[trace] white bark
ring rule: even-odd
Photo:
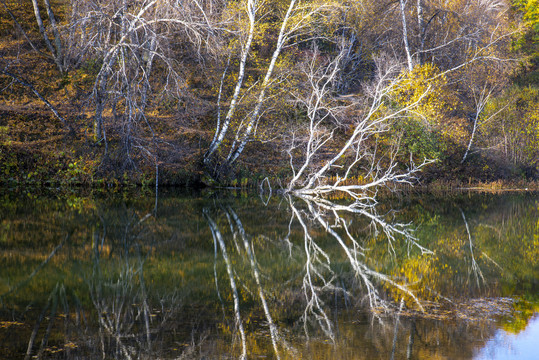
[[[55,47],[55,51],[54,56],[57,63],[61,64],[61,72],[65,71],[65,65],[63,62],[65,61],[63,53],[63,49],[62,40],[54,14],[49,0],[44,0],[44,2],[52,31],[54,36]]]
[[[407,60],[408,68],[409,72],[413,70],[413,64],[412,59],[411,52],[408,40],[407,26],[405,8],[405,1],[403,0],[399,0],[400,9],[402,21],[402,33],[404,46]]]
[[[473,123],[473,127],[469,142],[465,153],[461,161],[461,165],[465,161],[471,149],[475,134],[479,124],[480,116],[488,102],[489,98],[492,93],[493,89],[490,89],[487,93],[487,85],[485,85],[478,96],[474,93],[475,106],[476,105],[475,109],[476,111],[474,115]]]
[[[55,39],[56,44],[60,43],[60,47],[57,49],[53,46],[50,40],[44,25],[39,8],[38,0],[32,0],[35,18],[40,32],[48,49],[50,52],[60,72],[64,71],[63,63],[60,57],[61,44],[59,34],[56,38],[57,32],[56,23],[52,14],[52,10],[47,0],[46,4],[47,10],[49,14],[49,18],[52,18],[54,22],[53,29],[54,29]]]
[[[145,0],[136,4],[123,0],[117,0],[98,6],[94,3],[80,0],[73,4],[73,16],[71,32],[73,43],[92,59],[99,59],[102,63],[93,86],[92,106],[95,114],[93,120],[95,142],[105,140],[104,114],[107,109],[111,110],[115,122],[121,130],[120,139],[124,147],[122,156],[128,165],[133,165],[134,151],[139,151],[154,162],[156,158],[149,149],[156,146],[155,135],[145,114],[147,105],[153,90],[152,85],[159,84],[162,90],[179,96],[184,81],[170,52],[169,42],[174,38],[183,40],[199,52],[201,46],[211,47],[214,35],[208,6],[195,0],[161,3],[156,0]],[[151,82],[151,78],[156,60],[166,72],[162,82]],[[144,126],[153,134],[151,144],[139,135],[139,129]]]
[[[250,117],[245,131],[241,138],[235,140],[234,143],[240,142],[237,147],[232,147],[226,160],[227,164],[232,164],[242,152],[248,140],[250,140],[251,134],[258,121],[261,108],[265,99],[267,89],[270,83],[272,77],[276,62],[282,50],[284,44],[288,41],[288,37],[290,34],[287,30],[287,24],[296,5],[296,0],[291,0],[288,9],[284,18],[283,18],[275,50],[274,51],[260,90],[255,107]]]
[[[418,61],[419,65],[423,65],[423,56],[424,46],[425,42],[426,28],[424,20],[423,7],[423,0],[417,0],[417,5],[416,9],[417,13],[418,31],[418,35],[420,46],[419,44],[418,55]]]
[[[306,73],[311,92],[306,99],[300,98],[299,100],[307,109],[307,116],[309,120],[309,137],[305,146],[303,163],[297,171],[294,166],[292,153],[295,148],[293,145],[288,151],[293,177],[289,182],[287,188],[289,192],[296,187],[297,182],[301,179],[312,164],[313,159],[319,150],[331,140],[333,136],[333,132],[324,132],[321,128],[327,120],[335,117],[331,104],[325,104],[328,100],[332,84],[339,71],[340,62],[344,54],[344,48],[342,48],[340,54],[334,59],[322,70],[316,67],[317,50],[315,53]]]
[[[312,144],[316,143],[317,129],[320,125],[317,118],[311,117],[308,134],[307,149],[304,155],[304,163],[289,184],[288,191],[300,195],[319,195],[332,192],[341,191],[346,193],[355,199],[361,199],[367,191],[375,189],[388,183],[406,183],[411,184],[416,178],[416,174],[424,166],[434,161],[425,159],[421,164],[417,165],[410,159],[407,170],[398,172],[394,154],[389,157],[385,168],[381,168],[379,156],[375,151],[370,151],[366,142],[376,134],[387,131],[391,123],[411,110],[423,99],[429,89],[414,103],[402,108],[391,111],[387,109],[381,111],[382,107],[386,106],[392,91],[399,85],[399,80],[394,78],[398,65],[392,65],[382,74],[375,84],[369,106],[363,113],[362,117],[352,125],[352,133],[347,138],[333,157],[322,163],[319,169],[307,174],[307,169],[314,167],[313,158],[323,145],[323,141],[313,148]],[[371,180],[365,184],[343,185],[352,170],[361,162],[370,164],[363,174],[363,178]],[[324,90],[325,84],[315,83],[312,91],[316,96],[328,96]],[[330,170],[339,169],[336,181],[332,184],[327,184],[325,180]],[[352,157],[345,167],[335,165],[345,156]],[[317,103],[310,103],[308,112],[317,108]],[[303,185],[295,186],[303,176]]]
[[[217,125],[214,138],[208,150],[204,156],[204,162],[208,163],[212,156],[222,143],[226,135],[232,119],[237,108],[238,100],[242,87],[245,74],[245,68],[248,57],[251,51],[251,47],[255,29],[256,19],[258,7],[259,6],[257,0],[248,0],[247,5],[247,11],[249,22],[249,28],[246,43],[242,48],[239,68],[238,71],[238,77],[229,107],[229,109],[224,120],[221,128]],[[221,97],[221,87],[219,97]]]
[[[267,92],[272,83],[275,69],[277,61],[283,49],[290,40],[318,13],[327,7],[325,4],[321,5],[311,5],[299,6],[300,0],[289,0],[287,10],[282,19],[278,36],[273,53],[258,92],[253,109],[247,116],[247,122],[239,125],[236,129],[236,133],[230,146],[227,146],[228,155],[220,163],[220,159],[216,159],[216,169],[212,175],[220,176],[218,166],[225,168],[229,167],[236,161],[243,151],[247,143],[252,140],[253,135],[256,131],[264,103],[267,97]],[[250,48],[246,46],[240,61],[240,69],[238,73],[238,79],[229,110],[221,128],[217,127],[218,136],[216,136],[204,158],[205,163],[208,165],[210,161],[210,157],[215,154],[216,150],[221,147],[229,129],[230,122],[241,98],[239,95],[243,83],[244,71],[244,61],[246,61]],[[255,25],[250,22],[250,27],[249,32],[257,30],[250,28]],[[291,25],[290,21],[294,16],[295,20]],[[249,0],[248,4],[254,1]]]

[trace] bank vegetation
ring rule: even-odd
[[[54,185],[87,184],[96,186],[140,184],[252,186],[265,183],[306,197],[340,191],[358,199],[380,187],[418,184],[449,184],[456,187],[483,183],[531,185],[539,177],[539,14],[533,0],[370,1],[294,0],[127,0],[42,0],[23,1],[3,0],[0,9],[0,182],[7,184],[33,183]]]

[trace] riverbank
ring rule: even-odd
[[[78,131],[74,135],[67,132],[60,121],[43,106],[34,101],[22,106],[0,106],[0,183],[8,187],[23,186],[54,187],[75,186],[98,188],[117,187],[155,187],[156,175],[160,186],[198,187],[220,187],[257,188],[266,178],[274,189],[284,185],[291,173],[287,162],[272,147],[262,145],[248,150],[247,162],[241,158],[236,169],[219,185],[204,175],[204,167],[202,163],[203,145],[207,143],[211,133],[185,127],[170,133],[157,147],[160,156],[156,163],[155,158],[138,158],[136,166],[129,168],[113,161],[113,148],[118,145],[113,142],[106,145],[93,143],[91,137],[86,133],[83,120],[74,123]],[[480,176],[474,177],[471,169],[463,169],[459,172],[443,174],[440,169],[450,164],[434,164],[423,172],[419,181],[412,186],[400,185],[398,189],[416,191],[443,191],[462,190],[485,191],[516,191],[539,190],[539,180],[510,174],[498,179],[492,173],[483,180]],[[163,127],[173,129],[174,117],[154,117],[150,121]]]
[[[245,68],[245,81],[238,80],[237,45],[229,44],[229,58],[183,46],[190,41],[171,40],[171,53],[156,57],[153,65],[146,68],[138,60],[150,61],[145,52],[131,54],[130,72],[119,71],[126,63],[110,59],[114,64],[103,66],[103,47],[121,45],[85,43],[88,38],[99,38],[89,27],[76,30],[83,34],[89,31],[82,44],[71,43],[73,34],[54,34],[55,39],[72,53],[53,52],[46,46],[33,9],[9,2],[0,16],[0,182],[1,186],[74,187],[106,188],[170,186],[192,188],[214,187],[257,188],[262,182],[283,189],[293,176],[292,165],[299,169],[310,139],[325,144],[312,154],[307,168],[312,172],[341,150],[354,132],[373,100],[366,89],[384,66],[373,61],[377,54],[350,48],[348,54],[361,53],[361,66],[352,72],[343,63],[338,83],[323,99],[332,115],[309,131],[309,124],[315,118],[326,118],[321,111],[312,111],[304,100],[313,94],[304,70],[315,58],[306,44],[293,44],[280,55],[274,76],[283,78],[256,96],[271,55],[267,50],[249,55]],[[536,64],[523,65],[527,55],[512,47],[503,50],[501,58],[522,59],[522,65],[513,64],[500,73],[485,75],[492,66],[467,69],[468,75],[444,66],[444,62],[434,59],[408,69],[400,68],[391,76],[401,90],[387,88],[380,106],[388,120],[363,133],[361,142],[341,154],[324,175],[328,177],[344,176],[336,170],[354,163],[355,167],[348,175],[351,185],[369,180],[365,170],[376,164],[379,173],[391,163],[396,163],[395,171],[403,172],[426,159],[438,159],[422,169],[419,181],[412,187],[398,185],[398,189],[414,191],[450,191],[463,189],[472,191],[539,190],[538,120],[539,94]],[[67,10],[75,4],[55,0],[52,5],[63,32],[75,25]],[[321,68],[330,66],[338,48],[331,46],[318,49]],[[477,87],[484,78],[496,78],[488,95],[483,94],[484,105],[477,103]],[[277,34],[272,24],[254,48],[270,49]],[[255,127],[242,136],[251,113],[258,105]],[[238,160],[228,162],[234,145],[244,141]],[[169,56],[180,61],[176,65],[162,60]],[[521,38],[526,45],[535,45],[535,39]],[[171,73],[176,74],[177,86],[171,86]],[[536,58],[536,48],[529,47],[531,59]],[[212,146],[222,129],[220,145]],[[364,120],[373,122],[378,115],[372,114]],[[230,130],[225,137],[224,120]],[[204,158],[210,148],[213,156]],[[356,163],[353,156],[363,159]],[[472,74],[484,74],[476,79]]]

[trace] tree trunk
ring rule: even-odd
[[[425,26],[423,10],[423,0],[417,0],[417,10],[418,32],[419,44],[418,57],[418,61],[419,65],[422,65],[424,61],[423,58],[423,53],[425,41],[425,34],[426,30]]]
[[[286,32],[287,24],[291,14],[296,4],[296,0],[291,0],[280,30],[279,35],[274,53],[273,53],[271,61],[262,84],[262,88],[257,100],[254,111],[250,117],[246,131],[241,138],[235,140],[235,144],[239,140],[239,144],[236,148],[232,147],[226,161],[230,165],[239,157],[250,138],[253,130],[258,121],[259,116],[262,105],[265,99],[267,89],[269,85],[277,59],[281,52],[283,45],[288,39]]]
[[[405,12],[405,5],[404,0],[399,0],[402,22],[403,39],[406,56],[407,58],[408,70],[411,71],[413,70],[413,65],[410,48],[408,40],[407,27]]]
[[[215,136],[208,150],[204,156],[204,162],[207,164],[216,150],[217,150],[223,141],[229,128],[230,122],[235,112],[240,92],[242,87],[245,74],[245,68],[248,56],[249,55],[254,34],[255,26],[255,20],[257,5],[257,0],[249,0],[248,3],[249,31],[247,40],[242,50],[240,65],[238,72],[238,78],[229,108],[221,128],[222,129],[216,128],[216,132],[217,136]]]
[[[40,33],[41,33],[46,45],[52,56],[60,72],[63,73],[64,71],[63,65],[58,55],[57,49],[55,49],[50,40],[48,36],[40,13],[39,6],[37,0],[32,0],[34,11],[35,18],[39,28]],[[50,3],[47,7],[47,11],[52,15],[52,10],[50,10]],[[56,40],[57,43],[59,40],[59,34]],[[55,25],[52,29],[54,30]],[[51,17],[54,19],[54,16]],[[48,0],[47,3],[48,5]]]
[[[113,65],[116,60],[117,49],[114,49],[104,64],[101,71],[98,75],[94,89],[96,105],[94,119],[93,123],[94,139],[95,142],[99,142],[104,138],[103,119],[103,113],[107,100],[107,87],[109,78]]]
[[[56,63],[61,65],[59,70],[63,73],[65,70],[65,65],[64,61],[65,61],[63,54],[63,48],[60,33],[59,34],[57,23],[49,0],[44,0],[44,2],[47,12],[50,24],[54,37],[55,49],[56,51],[54,55]]]

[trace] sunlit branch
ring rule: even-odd
[[[341,58],[344,54],[344,46],[341,53],[323,68],[315,68],[313,58],[308,75],[310,88],[308,98],[302,102],[306,108],[309,120],[306,144],[301,154],[303,161],[302,165],[296,170],[292,157],[293,152],[298,148],[293,142],[288,152],[294,177],[288,183],[287,191],[299,195],[308,195],[319,196],[330,193],[343,192],[355,200],[361,200],[368,191],[375,191],[379,187],[398,183],[413,184],[417,179],[417,172],[435,160],[424,159],[420,164],[416,164],[411,156],[406,170],[400,172],[396,157],[396,150],[384,161],[388,164],[382,165],[383,158],[375,150],[371,151],[366,141],[378,134],[388,131],[392,122],[412,111],[430,91],[430,87],[423,92],[416,101],[406,106],[393,110],[387,109],[393,92],[400,84],[401,79],[396,75],[401,67],[397,64],[391,64],[385,69],[380,68],[378,79],[367,90],[370,96],[367,108],[360,117],[352,126],[352,132],[329,160],[324,161],[316,170],[315,159],[332,138],[335,126],[331,124],[330,119],[338,123],[338,106],[330,103],[330,86],[337,75]],[[368,165],[361,177],[370,180],[362,184],[344,185],[350,174],[361,163]],[[326,183],[330,171],[336,172],[336,180],[331,184]],[[322,124],[334,128],[330,133],[324,134],[320,132]],[[340,160],[352,154],[354,158],[345,165],[339,165]]]

